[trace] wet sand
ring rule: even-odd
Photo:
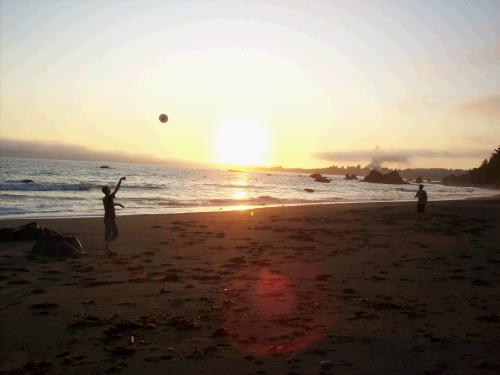
[[[31,256],[29,252],[34,242],[0,242],[0,332],[1,336],[0,371],[18,373],[96,374],[100,373],[245,374],[500,374],[500,200],[480,200],[476,201],[430,202],[426,222],[416,222],[415,203],[354,204],[269,208],[246,211],[169,215],[123,216],[117,219],[121,237],[113,244],[114,257],[105,256],[102,249],[103,223],[101,218],[38,220],[47,227],[79,238],[89,253],[83,258],[59,260]],[[3,220],[0,227],[18,226],[33,220]]]

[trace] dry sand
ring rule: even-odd
[[[40,220],[46,227],[80,238],[89,253],[83,258],[62,260],[29,257],[32,242],[5,242],[0,244],[1,340],[0,370],[27,373],[96,374],[100,373],[149,374],[319,374],[491,374],[500,372],[500,200],[477,201],[430,202],[426,222],[416,222],[415,204],[397,203],[310,206],[260,209],[249,211],[169,215],[123,216],[117,219],[121,235],[113,245],[116,256],[106,257],[102,249],[103,224],[101,218]],[[18,226],[30,220],[0,221],[0,227]],[[334,367],[319,365],[327,359]]]

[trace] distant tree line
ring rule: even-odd
[[[458,175],[452,174],[443,178],[442,180],[443,184],[448,185],[462,186],[466,185],[477,186],[484,186],[500,188],[500,147],[494,150],[494,151],[489,159],[485,159],[479,167],[471,170],[464,174]]]

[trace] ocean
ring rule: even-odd
[[[117,215],[197,212],[242,209],[256,207],[326,203],[391,201],[413,201],[417,184],[399,185],[386,185],[344,180],[343,176],[329,176],[333,181],[327,184],[316,182],[306,174],[279,172],[270,173],[257,171],[245,172],[211,169],[202,169],[121,163],[104,163],[81,161],[26,159],[2,157],[0,161],[0,218],[75,217],[94,217],[103,215],[101,186],[106,184],[113,188],[121,176],[127,176],[114,202],[123,203],[125,209],[117,208]],[[469,187],[451,187],[438,184],[425,184],[430,201],[493,196],[498,191]],[[305,192],[305,188],[315,189],[313,193]],[[33,180],[33,183],[23,183],[25,179]],[[99,167],[107,164],[109,169]]]

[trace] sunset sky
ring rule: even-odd
[[[333,164],[367,164],[375,157],[390,165],[405,167],[474,167],[500,144],[500,1],[128,1],[1,1],[0,60],[1,141],[30,145],[35,141],[57,141],[66,147],[81,146],[97,151],[123,152],[201,163],[255,164],[312,167]],[[159,114],[166,113],[170,119],[166,125],[158,121]]]

